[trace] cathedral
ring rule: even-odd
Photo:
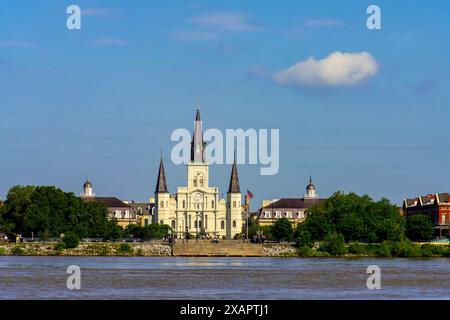
[[[205,160],[204,152],[206,145],[203,140],[202,124],[199,109],[197,109],[191,147],[190,161],[187,165],[187,186],[178,187],[176,195],[169,194],[163,161],[161,157],[155,192],[155,206],[154,223],[168,224],[180,239],[188,234],[192,236],[201,235],[207,235],[230,239],[243,232],[243,222],[242,197],[239,183],[236,158],[232,166],[230,181],[226,199],[219,199],[219,187],[209,186],[209,165]]]

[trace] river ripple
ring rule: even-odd
[[[450,299],[450,259],[341,259],[259,258],[187,258],[165,257],[28,257],[4,256],[0,259],[0,299],[278,299]],[[78,265],[81,269],[81,290],[72,291],[66,288],[66,268],[70,265]],[[365,286],[368,275],[365,271],[369,265],[378,265],[381,269],[381,290],[370,290]]]

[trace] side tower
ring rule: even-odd
[[[236,154],[232,168],[229,187],[227,194],[226,218],[227,222],[227,238],[229,239],[233,238],[235,234],[241,234],[243,229],[242,208],[242,195],[240,189],[236,160]]]
[[[154,223],[165,224],[170,225],[169,217],[170,213],[169,205],[170,195],[167,186],[164,167],[163,161],[162,157],[161,157],[158,175],[155,191],[155,208]]]

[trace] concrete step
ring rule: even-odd
[[[262,245],[246,243],[239,241],[227,240],[229,241],[222,241],[217,244],[213,244],[209,241],[199,241],[191,240],[187,243],[181,243],[179,242],[173,245],[173,255],[176,256],[263,256],[263,249]]]

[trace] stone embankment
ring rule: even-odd
[[[267,243],[268,244],[264,244],[263,248],[264,250],[263,255],[267,257],[291,257],[298,256],[298,254],[296,248],[292,245],[291,244]]]
[[[0,243],[0,255],[43,256],[149,256],[193,256],[246,257],[289,257],[297,255],[296,250],[292,245],[286,244],[275,244],[267,243],[263,245],[259,244],[253,244],[235,240],[221,240],[217,245],[206,240],[190,240],[189,242],[179,241],[172,248],[169,244],[159,241],[147,243],[138,243],[84,242],[80,243],[76,248],[70,249],[59,249],[56,242],[12,243]]]
[[[171,249],[170,245],[159,242],[145,243],[89,243],[84,242],[75,248],[58,250],[55,242],[47,242],[43,243],[0,243],[0,255],[13,255],[36,256],[113,256],[171,256]]]

